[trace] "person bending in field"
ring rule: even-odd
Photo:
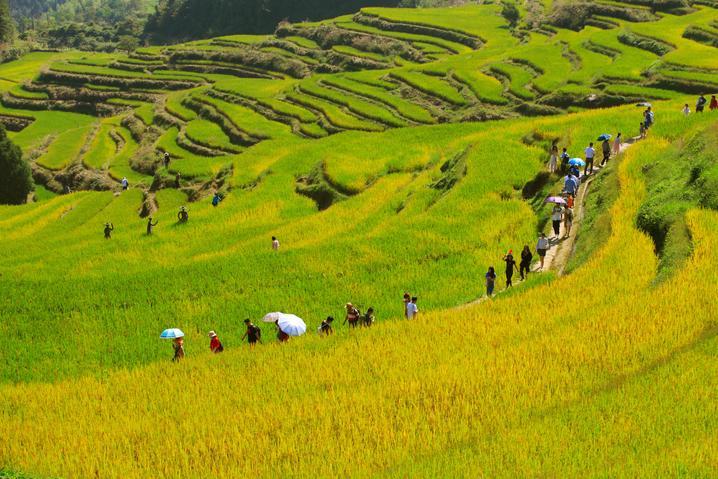
[[[550,245],[549,241],[544,232],[541,232],[537,243],[536,250],[539,256],[540,260],[540,270],[543,270],[544,267],[545,257]]]
[[[104,231],[104,238],[107,239],[111,239],[111,235],[113,230],[114,230],[114,226],[113,224],[109,222],[105,224]]]
[[[354,307],[352,303],[347,303],[345,307],[346,307],[346,315],[345,320],[343,324],[348,323],[351,328],[355,328],[359,322],[360,314],[358,310]]]
[[[418,307],[416,303],[417,303],[418,298],[415,296],[411,298],[411,302],[407,304],[407,319],[412,320],[417,318],[419,313]]]
[[[211,331],[207,334],[210,339],[210,350],[214,353],[220,353],[224,351],[223,346],[218,337],[215,331]]]
[[[153,228],[158,225],[158,221],[155,221],[153,224],[153,218],[150,216],[148,219],[147,227],[146,230],[146,234],[148,235],[152,235],[153,231]]]
[[[275,324],[277,331],[277,338],[280,343],[283,343],[288,342],[290,336],[281,329],[278,324],[278,321],[276,321]]]
[[[177,362],[181,360],[185,357],[185,352],[183,346],[184,342],[183,338],[177,338],[173,340],[173,345],[174,355],[172,361]]]
[[[278,251],[280,247],[280,243],[276,236],[272,236],[272,248],[274,251]]]
[[[186,223],[188,220],[188,212],[185,206],[181,206],[180,209],[178,213],[178,221],[181,223]]]
[[[718,100],[715,95],[712,95],[709,107],[710,111],[713,111],[718,110]]]
[[[486,288],[486,293],[487,297],[491,298],[494,290],[496,277],[494,266],[490,266],[485,276]]]
[[[373,307],[369,307],[364,315],[363,314],[361,318],[362,320],[362,326],[365,327],[371,327],[373,324],[375,320]]]
[[[247,329],[241,340],[243,341],[246,337],[251,348],[254,348],[257,342],[261,342],[261,329],[250,321],[250,319],[245,319],[244,322]]]
[[[696,112],[699,113],[703,113],[705,106],[707,103],[707,101],[704,95],[700,95],[697,101],[696,106]]]
[[[505,272],[506,278],[506,288],[512,287],[512,278],[514,273],[514,269],[517,264],[513,257],[512,250],[508,250],[510,251],[503,257],[503,260],[506,264],[506,268]]]
[[[319,334],[323,336],[328,336],[334,333],[332,326],[334,319],[332,316],[328,316],[320,325],[318,329]]]
[[[531,263],[533,256],[528,245],[525,245],[521,253],[520,272],[521,279],[522,281],[526,279],[528,274],[530,270]]]

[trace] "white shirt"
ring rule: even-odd
[[[280,244],[278,240],[273,240],[272,243],[272,247],[275,251],[279,249]]]
[[[686,105],[683,109],[683,111],[684,115],[688,116],[689,115],[691,111],[689,107],[687,106]]]
[[[127,178],[123,178],[121,182],[122,186],[128,186],[128,182]]]
[[[418,308],[416,304],[412,302],[411,302],[407,304],[407,318],[409,319],[413,319],[413,318],[418,312]]]
[[[587,159],[594,158],[595,154],[595,152],[594,148],[589,146],[585,150],[585,155]]]
[[[552,219],[554,221],[559,221],[562,219],[562,215],[563,211],[562,208],[556,208],[553,210]]]
[[[548,238],[539,238],[537,245],[537,250],[548,250],[549,248],[549,243]]]

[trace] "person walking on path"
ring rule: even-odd
[[[645,128],[648,129],[653,126],[654,122],[654,114],[652,110],[652,106],[651,108],[650,105],[644,113]]]
[[[585,153],[586,163],[584,171],[584,176],[587,175],[588,170],[590,165],[591,174],[593,171],[595,153],[595,149],[593,147],[592,141],[586,149],[585,148]]]
[[[714,111],[718,109],[718,100],[715,95],[712,95],[709,107],[710,111]]]
[[[172,361],[177,362],[181,360],[185,357],[185,353],[183,345],[185,344],[183,338],[177,338],[173,340],[172,346],[173,344],[174,355]]]
[[[551,217],[552,221],[553,230],[556,238],[558,238],[560,233],[560,228],[561,222],[563,218],[563,209],[560,205],[556,204],[553,208]]]
[[[703,113],[705,106],[707,102],[706,98],[701,94],[698,99],[696,105],[696,113]]]
[[[415,296],[411,298],[411,302],[407,304],[407,319],[410,320],[416,319],[418,316],[419,312],[417,304],[416,305],[418,298]]]
[[[318,329],[320,335],[327,336],[332,335],[334,332],[332,325],[334,319],[332,316],[328,316],[320,325]]]
[[[274,236],[272,236],[272,248],[274,251],[278,251],[280,247],[280,244],[278,239]]]
[[[578,186],[578,178],[573,175],[569,172],[564,179],[564,190],[567,194],[575,197],[577,192]]]
[[[572,209],[567,207],[564,211],[564,225],[566,232],[565,236],[567,239],[570,235],[574,217],[574,213]]]
[[[371,327],[373,324],[375,320],[373,307],[369,307],[366,312],[361,318],[363,327]]]
[[[188,220],[188,212],[185,206],[181,206],[180,209],[178,213],[178,221],[181,223],[186,223]]]
[[[164,155],[163,159],[163,163],[165,168],[169,168],[169,167],[171,160],[170,154],[167,152],[165,152]]]
[[[517,264],[512,254],[512,250],[508,250],[510,251],[504,256],[503,260],[506,264],[506,268],[505,272],[506,278],[506,288],[512,287],[512,278],[514,273],[514,269]]]
[[[613,155],[616,156],[620,153],[621,143],[622,145],[622,134],[619,132],[614,140],[613,145]]]
[[[647,131],[644,122],[642,122],[641,121],[639,133],[640,131],[640,136],[639,136],[641,140],[646,139],[647,135]]]
[[[245,319],[244,323],[247,329],[241,340],[243,341],[246,337],[251,348],[254,348],[257,342],[261,342],[261,329],[250,321],[250,319]]]
[[[486,293],[487,297],[491,298],[494,290],[496,277],[495,271],[493,266],[490,266],[485,276],[486,286]]]
[[[148,219],[148,220],[146,231],[147,236],[152,235],[154,226],[155,227],[156,225],[157,227],[158,221],[155,221],[153,224],[153,218],[150,216]]]
[[[122,190],[124,191],[128,190],[129,184],[128,179],[125,177],[123,177],[121,181]]]
[[[520,272],[521,279],[522,281],[526,279],[530,270],[531,263],[533,256],[528,245],[525,245],[521,253]]]
[[[214,353],[220,353],[224,351],[224,350],[223,346],[218,337],[215,331],[211,331],[207,334],[210,339],[210,350]]]
[[[539,270],[543,270],[544,267],[545,257],[550,245],[549,241],[544,232],[541,232],[536,246],[536,250],[538,254],[540,259],[540,266]]]
[[[113,224],[109,222],[105,224],[104,231],[104,238],[107,239],[111,239],[111,235],[114,230],[114,226]]]
[[[354,306],[352,303],[347,303],[345,307],[346,307],[346,315],[345,320],[343,324],[349,323],[350,328],[354,328],[358,325],[360,314],[358,310]]]
[[[608,139],[605,139],[602,143],[602,151],[603,157],[602,161],[600,165],[601,166],[603,167],[610,159],[611,155],[611,146]]]
[[[550,151],[549,170],[550,173],[553,173],[557,171],[558,159],[558,154],[559,156],[557,142],[559,140],[554,140],[551,147]]]
[[[691,111],[689,106],[686,102],[683,107],[682,112],[686,117],[690,115]]]

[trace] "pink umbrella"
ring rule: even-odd
[[[553,203],[563,205],[567,204],[566,200],[561,197],[553,196],[549,197],[545,200],[545,203]]]

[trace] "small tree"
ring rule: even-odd
[[[19,147],[12,142],[7,136],[4,126],[0,125],[0,204],[21,204],[25,203],[28,195],[33,188],[33,183],[30,166],[22,157],[22,153]]]
[[[135,37],[128,35],[121,35],[118,40],[117,47],[120,50],[127,52],[128,54],[136,50],[139,46],[139,40]]]
[[[512,29],[516,27],[520,18],[520,13],[516,5],[510,1],[504,0],[502,3],[501,15],[507,20],[509,24]]]

